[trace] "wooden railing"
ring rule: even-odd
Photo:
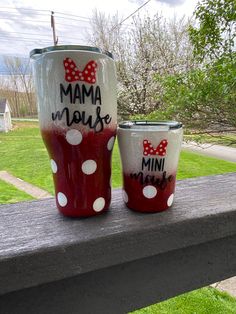
[[[0,313],[39,313],[46,314],[61,313],[102,314],[125,313],[232,276],[236,274],[236,173],[177,181],[175,204],[169,211],[155,214],[139,214],[126,209],[122,201],[120,189],[114,191],[111,209],[107,214],[87,219],[68,219],[59,214],[55,208],[54,199],[20,203],[12,205],[0,205]]]

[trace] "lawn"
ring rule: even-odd
[[[22,179],[53,193],[53,186],[49,161],[46,150],[41,139],[37,123],[17,122],[13,131],[6,134],[0,133],[0,153],[1,157],[0,170],[5,170]],[[224,313],[231,314],[236,313],[236,300],[227,294],[212,288],[203,288],[168,300],[134,312],[136,314],[195,314],[203,314],[207,313],[211,314],[220,314]],[[178,179],[218,174],[236,171],[236,163],[232,163],[200,155],[186,151],[181,152],[178,174]],[[0,180],[0,203],[14,202],[31,199],[31,197],[24,193],[17,190],[12,186],[6,184]],[[121,169],[117,143],[114,148],[113,157],[112,183],[114,187],[120,187],[122,183],[121,174]]]
[[[14,203],[23,201],[27,200],[31,200],[34,198],[29,195],[15,188],[13,185],[5,183],[4,181],[0,180],[0,203]],[[7,194],[6,192],[7,190]]]
[[[224,292],[219,291],[216,289],[211,287],[207,287],[177,296],[177,297],[166,300],[168,301],[161,302],[143,309],[132,312],[132,314],[236,314],[236,299],[232,297],[228,294]]]

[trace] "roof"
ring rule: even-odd
[[[5,113],[6,109],[7,101],[6,99],[0,99],[0,113]]]

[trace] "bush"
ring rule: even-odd
[[[156,78],[162,85],[163,93],[161,101],[162,105],[158,112],[153,112],[146,117],[146,119],[173,119],[182,121],[187,127],[205,129],[214,126],[227,126],[236,127],[236,84],[235,80],[236,74],[236,61],[229,58],[225,57],[202,69],[195,69],[187,73],[172,75],[161,77],[157,75]],[[136,116],[136,118],[142,118],[142,116]]]

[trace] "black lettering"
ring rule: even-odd
[[[87,86],[83,84],[81,86],[78,84],[72,85],[71,83],[66,87],[65,88],[63,84],[60,84],[60,100],[62,104],[65,101],[64,96],[68,96],[71,103],[75,104],[76,102],[82,104],[86,103],[86,98],[90,98],[92,104],[95,105],[101,105],[102,103],[101,95],[101,91],[99,86],[94,87],[93,85],[89,87],[85,87]]]
[[[85,111],[83,111],[82,114],[82,121],[83,125],[87,125],[91,128],[93,128],[92,125],[92,117],[93,116],[89,115],[86,122],[86,118]]]
[[[74,111],[73,118],[73,122],[78,124],[82,119],[81,120],[81,115],[79,111]]]
[[[166,171],[164,171],[162,177],[162,179],[160,183],[160,188],[163,190],[166,188],[167,184]]]
[[[63,84],[60,84],[60,99],[62,104],[63,102],[63,93],[66,97],[69,93],[70,99],[70,103],[72,103],[72,85],[70,84],[68,85],[66,91],[64,88]]]
[[[143,185],[146,184],[151,184],[158,187],[162,190],[163,190],[167,187],[168,183],[172,181],[174,178],[174,176],[170,175],[167,178],[166,171],[164,171],[162,175],[162,178],[156,178],[155,176],[147,175],[145,177],[143,172],[136,173],[132,173],[130,174],[130,178],[138,181]]]
[[[150,169],[150,158],[149,158],[146,160],[144,156],[142,159],[142,172],[146,166],[147,168],[148,166],[148,172]]]
[[[95,97],[94,101],[96,105],[98,100],[99,104],[100,106],[102,104],[101,99],[101,95],[100,88],[98,85],[95,90]]]
[[[168,177],[168,181],[171,182],[173,181],[174,177],[173,175],[169,175]]]
[[[151,161],[151,171],[153,171],[154,161],[156,159],[152,158]]]
[[[77,100],[78,98],[80,105],[82,101],[81,97],[81,93],[80,86],[81,85],[77,84],[75,86],[73,98],[73,104],[75,104],[76,100],[76,98]]]
[[[154,185],[158,185],[159,183],[159,179],[155,178],[155,176],[151,176],[150,181],[151,184]]]
[[[162,170],[162,160],[164,159],[157,159],[156,157],[155,162],[155,168],[154,168],[156,172],[157,170],[160,171]]]
[[[165,158],[162,159],[163,163],[162,161],[162,166],[161,171],[164,171]]]
[[[163,171],[164,169],[164,163],[165,159],[163,157],[162,159],[152,158],[145,159],[145,157],[143,157],[142,160],[142,172],[146,167],[147,169],[145,170],[152,171]]]
[[[112,119],[108,113],[104,118],[104,120],[105,124],[109,124],[110,123]]]
[[[135,180],[139,180],[141,184],[144,184],[143,175],[143,173],[141,172],[137,173],[139,174],[133,173],[130,174],[130,178]]]
[[[79,124],[77,123],[82,123],[83,125],[87,125],[97,133],[102,131],[104,128],[104,124],[109,124],[113,118],[108,114],[103,117],[101,115],[101,107],[97,107],[96,110],[96,117],[93,121],[93,116],[91,115],[86,116],[86,111],[81,111],[83,112],[77,111],[79,110],[73,112],[70,117],[70,113],[69,108],[65,107],[62,111],[57,111],[56,113],[52,113],[52,120],[54,121],[58,120],[60,121],[64,117],[66,121],[67,126],[71,126],[74,123]]]
[[[96,120],[93,127],[96,132],[99,132],[103,130],[104,128],[104,123],[109,124],[111,121],[111,117],[108,115],[106,115],[106,116],[102,118],[100,115],[101,111],[101,107],[97,107],[96,110],[96,116],[97,114]],[[106,120],[104,121],[103,123],[103,120]]]
[[[147,184],[152,182],[153,181],[153,177],[155,176],[146,175],[146,176],[143,181],[144,181],[144,184]]]
[[[94,93],[93,86],[90,86],[89,90],[87,90],[85,85],[82,85],[82,102],[84,105],[85,101],[85,96],[88,97],[91,95],[91,100],[92,104],[95,104],[94,99]]]
[[[70,116],[69,115],[69,110],[66,106],[61,112],[59,111],[55,112],[57,113],[52,113],[52,119],[53,121],[58,120],[60,121],[60,119],[61,121],[64,114],[65,113],[66,113],[66,117]],[[67,121],[67,126],[68,124],[68,119]]]

